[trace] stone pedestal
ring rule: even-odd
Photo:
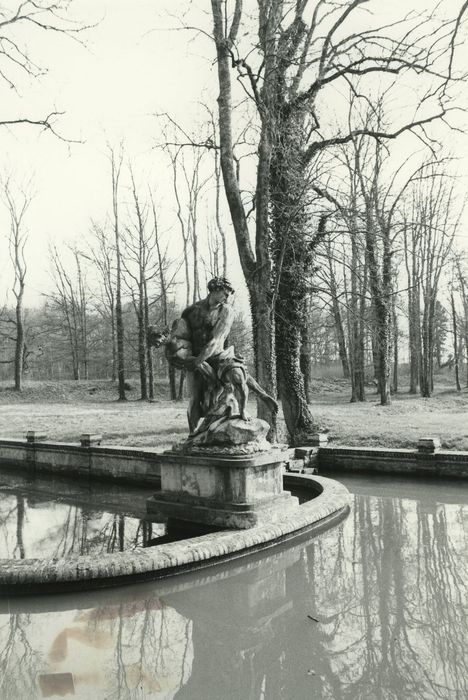
[[[298,500],[282,488],[283,464],[288,455],[280,450],[272,450],[250,455],[214,454],[182,454],[175,452],[166,452],[161,457],[161,490],[146,502],[149,515],[183,521],[202,523],[215,527],[244,529],[277,521],[299,506]]]

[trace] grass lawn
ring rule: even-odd
[[[168,448],[173,442],[182,440],[187,435],[186,416],[186,402],[172,403],[161,396],[152,403],[142,402],[134,398],[122,403],[115,400],[116,390],[110,382],[99,381],[61,382],[26,382],[23,393],[17,395],[6,382],[0,383],[0,437],[23,437],[28,429],[45,431],[50,440],[77,441],[82,432],[96,432],[104,434],[104,443],[139,446],[154,446],[161,449]],[[345,380],[317,379],[314,383],[314,400],[312,408],[318,423],[329,431],[331,444],[401,447],[413,447],[421,436],[440,437],[444,448],[468,451],[468,388],[458,393],[445,383],[435,390],[433,398],[427,399],[402,393],[395,396],[391,406],[381,407],[375,394],[369,393],[367,403],[349,404],[349,389]],[[134,397],[138,391],[131,391],[128,397]],[[255,406],[251,405],[251,413],[255,413]],[[284,425],[280,414],[280,428]]]

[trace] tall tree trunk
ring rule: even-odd
[[[301,161],[303,138],[303,115],[298,115],[296,121],[290,118],[287,122],[276,125],[275,140],[270,173],[271,187],[271,225],[276,277],[275,302],[276,348],[277,356],[278,386],[290,443],[294,445],[307,444],[311,435],[317,432],[317,425],[308,404],[300,363],[301,331],[307,317],[307,290],[314,261],[314,249],[310,243],[307,249],[304,243],[304,232],[308,223],[304,195],[306,188]],[[320,225],[316,236],[321,236],[326,219]],[[295,253],[301,249],[301,258]]]
[[[434,306],[430,297],[426,297],[424,305],[424,311],[422,316],[421,333],[422,342],[421,343],[421,359],[420,363],[421,373],[420,381],[421,393],[422,397],[429,398],[432,394],[432,380],[433,374],[432,370],[434,357],[433,328],[433,318]]]
[[[416,270],[417,263],[413,236],[413,240],[410,251],[407,234],[405,229],[404,245],[407,274],[408,298],[407,306],[408,312],[408,340],[410,381],[409,394],[418,394],[421,373],[419,364],[421,355],[420,340],[420,290]]]
[[[22,391],[23,363],[24,349],[25,349],[23,308],[24,282],[22,281],[16,294],[16,306],[15,310],[16,320],[15,358],[14,364],[15,382],[15,391]]]
[[[216,222],[219,235],[221,239],[222,247],[222,274],[225,278],[227,274],[227,250],[226,233],[221,221],[220,208],[221,184],[221,175],[218,149],[215,149],[215,171],[216,193],[215,206]]]
[[[398,393],[398,382],[399,378],[398,374],[399,368],[399,333],[398,318],[396,310],[396,297],[395,293],[392,297],[392,315],[393,337],[393,373],[392,390],[394,394]]]
[[[271,395],[276,396],[275,350],[274,341],[274,325],[271,312],[271,281],[270,277],[271,263],[268,250],[268,184],[269,165],[271,149],[263,136],[259,151],[256,200],[257,208],[256,237],[256,257],[251,247],[249,231],[236,171],[233,149],[232,122],[232,98],[230,69],[231,61],[230,49],[239,25],[240,12],[236,6],[236,14],[228,36],[226,36],[223,15],[222,0],[211,0],[214,26],[214,37],[216,46],[219,89],[218,105],[219,113],[220,159],[226,196],[235,233],[242,268],[249,292],[252,322],[256,378],[265,391]],[[272,441],[276,438],[276,414],[258,401],[258,415],[269,422],[271,428],[269,436]]]
[[[337,336],[338,347],[339,355],[342,367],[343,378],[348,379],[350,378],[350,373],[348,357],[343,324],[339,307],[334,312],[335,327]]]
[[[152,348],[148,342],[147,333],[148,335],[149,319],[149,305],[146,278],[144,284],[144,316],[145,336],[144,340],[146,349],[146,364],[148,372],[148,395],[149,399],[154,399],[154,368]]]
[[[82,271],[79,252],[75,248],[74,253],[77,268],[78,296],[79,301],[78,303],[79,331],[77,328],[77,340],[79,336],[80,352],[84,378],[85,380],[89,379],[88,341],[87,322],[87,306],[85,284]]]
[[[165,268],[159,235],[158,221],[155,203],[152,196],[151,197],[154,225],[155,239],[158,262],[159,275],[161,294],[162,322],[164,327],[168,327],[168,287],[166,280]],[[169,363],[167,363],[169,383],[170,399],[173,401],[177,400],[176,375],[176,369]],[[185,248],[185,235],[184,237],[184,261],[188,263]],[[175,178],[174,183],[177,192],[177,182]],[[188,275],[188,268],[186,268],[186,275]],[[188,285],[188,276],[187,283]]]
[[[365,204],[365,253],[368,266],[369,286],[371,294],[373,311],[374,331],[372,335],[374,364],[381,406],[389,405],[391,401],[389,380],[390,374],[390,344],[392,274],[389,224],[383,219],[379,201],[379,186],[380,148],[377,143],[373,165],[373,175],[369,189],[360,167],[359,172],[361,189]],[[381,252],[378,247],[378,240],[381,240]]]
[[[113,206],[116,259],[116,279],[115,302],[116,337],[117,343],[117,365],[118,387],[119,401],[126,401],[125,380],[124,330],[122,302],[122,264],[120,244],[120,235],[118,209],[118,186],[122,161],[121,155],[117,164],[115,160],[115,154],[111,151],[112,200]]]
[[[145,327],[145,316],[144,281],[140,279],[139,289],[138,312],[138,357],[140,380],[140,396],[141,400],[148,400],[147,368],[147,331]]]
[[[404,241],[405,261],[407,273],[408,299],[408,318],[409,346],[410,394],[417,394],[419,390],[421,373],[420,362],[421,355],[420,298],[421,293],[419,279],[418,261],[416,250],[415,232],[411,230],[411,242],[407,234],[407,229],[405,226],[404,233]]]
[[[374,223],[371,218],[367,220],[366,231],[366,253],[369,269],[369,279],[373,302],[374,329],[373,338],[373,351],[377,382],[381,405],[388,405],[390,401],[389,377],[390,373],[390,321],[391,317],[390,310],[390,301],[387,289],[388,281],[380,277],[375,248],[375,238]]]
[[[304,389],[307,402],[311,404],[312,398],[311,363],[311,339],[310,316],[310,299],[308,299],[306,304],[307,308],[307,313],[305,321],[302,325],[301,332],[300,361],[300,367],[304,382]]]
[[[338,300],[338,291],[335,274],[331,258],[331,249],[328,247],[329,254],[328,259],[330,276],[329,277],[329,285],[332,303],[332,312],[335,325],[335,330],[340,360],[342,365],[343,377],[347,379],[350,378],[350,373],[344,329],[339,301]]]
[[[116,334],[115,311],[115,306],[116,305],[112,304],[110,319],[111,325],[111,341],[112,357],[112,361],[111,378],[113,382],[117,380],[117,351]]]
[[[300,360],[301,335],[300,328],[293,328],[288,322],[284,323],[281,318],[285,312],[287,305],[278,300],[277,307],[277,327],[276,331],[277,347],[277,360],[280,397],[282,401],[283,413],[290,438],[290,444],[295,445],[306,444],[311,434],[318,430],[308,405],[303,375],[301,371]]]
[[[451,293],[451,304],[452,316],[453,338],[454,359],[455,379],[456,387],[457,391],[461,391],[461,388],[459,374],[459,357],[458,338],[457,323],[457,319],[454,296],[453,289],[452,286]]]
[[[351,368],[351,402],[362,402],[366,401],[365,390],[365,299],[367,280],[367,266],[365,262],[363,270],[361,264],[361,256],[357,240],[357,227],[353,226],[351,233],[351,290],[350,307],[351,323],[350,346]]]
[[[463,312],[463,324],[464,354],[466,366],[466,385],[468,388],[468,294],[466,277],[463,273],[459,260],[457,260],[457,279],[460,289]]]
[[[23,232],[23,220],[31,201],[30,196],[24,191],[15,194],[8,177],[4,186],[4,194],[10,217],[9,251],[13,266],[14,280],[12,290],[16,301],[15,306],[15,319],[14,323],[16,332],[15,343],[14,372],[14,385],[16,391],[22,391],[23,361],[25,349],[25,336],[23,302],[27,265],[25,255],[25,249],[28,237],[27,233]]]
[[[125,382],[125,366],[124,343],[124,325],[123,318],[121,284],[122,274],[121,267],[120,248],[117,235],[116,237],[117,272],[116,279],[116,304],[115,308],[116,324],[117,354],[117,367],[118,385],[119,401],[126,401]]]
[[[377,350],[378,388],[380,396],[380,404],[384,406],[390,404],[390,389],[389,385],[390,365],[390,315],[386,304],[378,304],[376,309],[377,331],[376,337],[377,343]]]

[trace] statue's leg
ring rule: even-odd
[[[248,398],[248,387],[246,379],[246,372],[240,368],[232,368],[229,372],[229,378],[237,392],[239,399],[239,409],[240,417],[245,420],[249,420],[249,416],[246,411]]]
[[[251,375],[247,373],[246,383],[249,388],[271,409],[274,413],[278,413],[278,404],[276,400],[266,392],[263,389]]]
[[[198,373],[187,371],[187,386],[189,394],[189,401],[187,413],[189,427],[190,433],[193,433],[196,429],[200,419],[203,414],[202,408],[203,394],[203,379]]]

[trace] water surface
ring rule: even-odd
[[[462,482],[433,482],[355,477],[343,480],[355,493],[352,513],[340,525],[316,537],[297,540],[258,555],[169,580],[129,586],[107,591],[17,599],[9,598],[0,602],[0,698],[75,697],[89,699],[189,698],[193,700],[353,699],[400,700],[439,698],[467,699],[468,695],[467,617],[468,541],[468,495]]]
[[[146,518],[145,503],[150,491],[99,484],[88,484],[45,477],[33,478],[2,469],[0,473],[0,558],[12,559],[73,557],[80,555],[98,555],[149,546],[166,534],[166,524],[153,522]]]

